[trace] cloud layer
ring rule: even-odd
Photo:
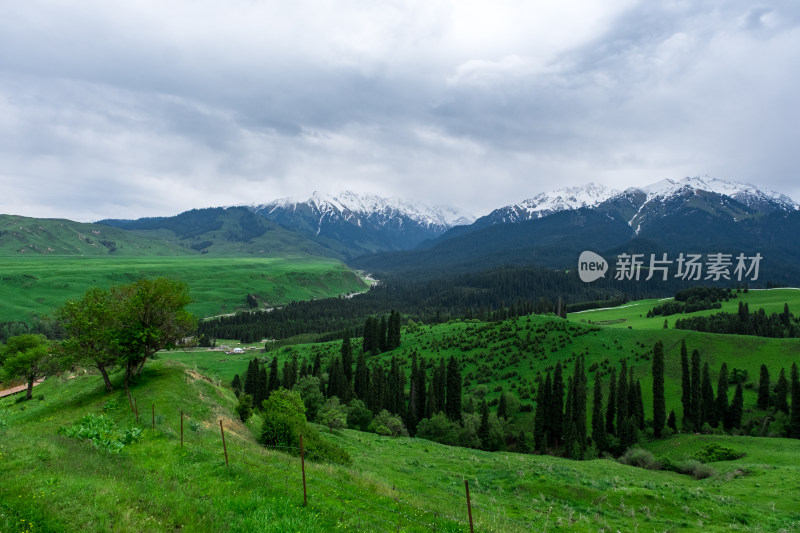
[[[756,184],[800,198],[795,172],[800,160],[793,133],[800,120],[800,6],[794,0],[708,2],[537,2],[403,1],[271,2],[252,0],[100,1],[31,0],[9,4],[0,19],[0,213],[89,219],[169,215],[195,207],[269,201],[278,197],[348,189],[458,205],[479,214],[556,187],[596,181],[618,188],[699,174]]]

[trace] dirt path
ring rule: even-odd
[[[0,398],[12,395],[27,389],[27,384],[14,387],[0,391]],[[44,378],[39,380],[35,381],[33,385],[34,387],[38,385],[44,381]]]

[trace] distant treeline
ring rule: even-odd
[[[750,314],[748,304],[740,301],[737,313],[722,312],[707,316],[690,317],[676,320],[675,328],[711,333],[746,335],[779,338],[793,338],[800,337],[800,325],[794,315],[790,313],[788,304],[784,305],[783,313],[773,313],[768,316],[763,308]]]
[[[530,267],[506,267],[478,273],[447,275],[432,280],[420,281],[400,276],[390,277],[366,293],[352,298],[333,298],[304,302],[294,302],[280,309],[244,313],[201,321],[198,334],[211,338],[239,339],[244,342],[254,342],[264,338],[281,339],[309,333],[321,334],[335,332],[339,335],[346,329],[360,327],[366,317],[387,312],[392,308],[408,318],[426,323],[440,323],[455,318],[475,318],[485,320],[499,320],[532,313],[554,313],[564,316],[570,303],[592,301],[622,301],[628,298],[620,289],[582,283],[575,274]]]
[[[655,307],[646,314],[648,318],[656,316],[667,316],[682,313],[689,313],[704,310],[721,308],[721,302],[737,297],[735,292],[728,288],[702,287],[696,287],[676,292],[674,300]]]

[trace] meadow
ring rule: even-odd
[[[151,362],[131,391],[141,414],[137,424],[123,392],[104,393],[101,379],[92,373],[50,378],[35,389],[35,399],[17,404],[12,397],[0,400],[0,463],[4,474],[0,493],[0,531],[335,531],[469,531],[464,484],[468,480],[476,531],[790,531],[800,529],[798,457],[800,440],[678,435],[646,445],[656,454],[680,461],[713,439],[747,453],[739,460],[712,464],[718,473],[706,479],[622,465],[609,459],[575,462],[553,457],[480,451],[440,445],[420,439],[393,438],[347,430],[332,432],[320,428],[323,436],[348,450],[354,460],[351,467],[306,462],[308,506],[304,506],[299,458],[259,446],[253,438],[262,420],[256,415],[245,426],[231,415],[236,400],[228,388],[179,363],[164,358]],[[120,431],[141,430],[140,437],[115,453],[63,434],[63,430],[89,415],[109,417]],[[229,465],[225,462],[218,421],[224,424]],[[180,440],[180,412],[184,413],[184,444]]]
[[[231,313],[244,308],[247,293],[256,295],[262,308],[278,306],[297,300],[307,300],[363,291],[369,287],[361,278],[340,262],[329,258],[305,256],[270,258],[194,255],[196,256],[133,257],[119,258],[106,256],[98,257],[55,256],[19,257],[0,257],[0,321],[20,321],[30,323],[37,317],[49,314],[69,299],[81,297],[90,287],[107,287],[129,283],[143,277],[167,276],[188,283],[193,302],[187,309],[200,317]]]

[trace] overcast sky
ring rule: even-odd
[[[347,189],[459,206],[477,215],[558,187],[596,182],[619,188],[703,174],[773,189],[800,200],[798,128],[800,117],[800,4],[797,0],[738,1],[586,1],[292,0],[28,0],[3,2],[0,12],[0,213],[82,220],[169,215],[197,207],[266,202],[276,198]]]

